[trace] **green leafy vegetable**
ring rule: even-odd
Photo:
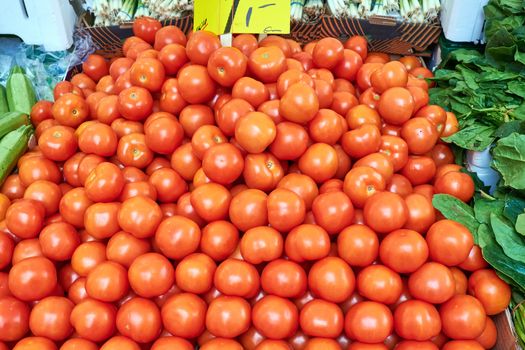
[[[525,263],[525,242],[522,237],[514,230],[514,228],[506,219],[495,214],[491,214],[491,226],[496,240],[499,244],[507,256],[515,260]]]
[[[513,133],[512,134],[499,140],[492,152],[494,157],[493,164],[494,168],[500,172],[504,181],[504,185],[517,189],[525,189],[525,135]]]
[[[491,200],[481,199],[475,201],[474,207],[474,211],[475,217],[479,223],[484,224],[490,224],[490,216],[493,212],[497,215],[502,215],[504,207],[504,202],[500,200]]]
[[[479,225],[480,225],[475,216],[474,211],[471,207],[455,197],[445,194],[435,194],[432,202],[435,208],[437,209],[448,219],[456,221],[467,227],[473,236],[476,244],[478,240],[477,233]]]
[[[516,231],[522,235],[525,235],[525,213],[521,213],[523,214],[518,215],[515,226]]]

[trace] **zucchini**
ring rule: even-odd
[[[8,105],[7,101],[6,90],[4,86],[0,84],[0,115],[2,115],[7,112],[9,111]]]
[[[12,69],[6,85],[6,92],[8,105],[10,111],[18,111],[30,115],[31,109],[36,102],[36,96],[31,82],[27,76],[23,72],[22,68],[17,66]]]
[[[21,126],[26,125],[30,123],[29,119],[27,115],[19,112],[9,112],[4,114],[0,115],[0,138],[12,131],[15,130]]]
[[[18,160],[25,152],[28,148],[29,141],[30,141],[33,134],[33,128],[29,125],[24,125],[13,131],[12,131],[0,140],[0,185],[1,185],[14,168]]]

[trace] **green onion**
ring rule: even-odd
[[[317,20],[323,13],[324,15],[324,5],[322,1],[320,0],[307,0],[304,7],[303,12],[303,16],[302,20],[306,22],[311,22]]]
[[[303,8],[305,4],[305,0],[291,0],[290,9],[290,16],[292,21],[299,21],[302,19],[303,15]]]

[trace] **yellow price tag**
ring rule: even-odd
[[[288,34],[290,31],[290,0],[195,0],[194,5],[194,30],[207,30],[217,34],[230,33],[243,33]]]

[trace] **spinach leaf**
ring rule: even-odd
[[[521,213],[523,214],[518,215],[515,225],[515,227],[516,231],[522,235],[525,235],[525,213]]]
[[[503,138],[506,137],[515,132],[520,133],[525,133],[525,124],[523,121],[519,120],[515,120],[508,122],[501,125],[496,131],[494,135],[499,138]]]
[[[525,211],[525,200],[517,196],[508,193],[505,197],[505,206],[503,211],[503,215],[514,224],[517,220],[517,217]]]
[[[499,272],[512,279],[518,287],[525,291],[525,264],[510,258],[506,255],[490,233],[490,230],[487,226],[487,230],[483,229],[483,238],[482,253],[485,260]]]
[[[438,210],[448,219],[456,221],[464,225],[471,233],[476,243],[478,242],[477,231],[478,231],[479,223],[476,219],[473,209],[463,202],[455,197],[445,194],[436,194],[433,198],[433,206]]]
[[[525,169],[525,135],[514,133],[499,140],[493,150],[493,167],[500,172],[504,181],[504,185],[517,189],[525,189],[525,172],[522,170]]]
[[[475,218],[482,224],[490,224],[490,216],[492,212],[498,215],[502,215],[505,202],[501,200],[491,200],[480,198],[475,201],[474,206],[474,210]]]
[[[525,264],[525,240],[515,231],[513,226],[504,218],[493,213],[490,215],[491,227],[496,240],[499,244],[504,252],[508,257],[521,262]]]
[[[493,234],[488,224],[480,224],[477,231],[478,241],[478,245],[483,249],[487,246],[489,246],[494,241]]]
[[[496,129],[495,127],[481,124],[474,124],[474,125],[463,128],[456,133],[448,137],[444,138],[445,141],[453,143],[465,149],[481,151],[488,147],[495,139],[494,133]]]

